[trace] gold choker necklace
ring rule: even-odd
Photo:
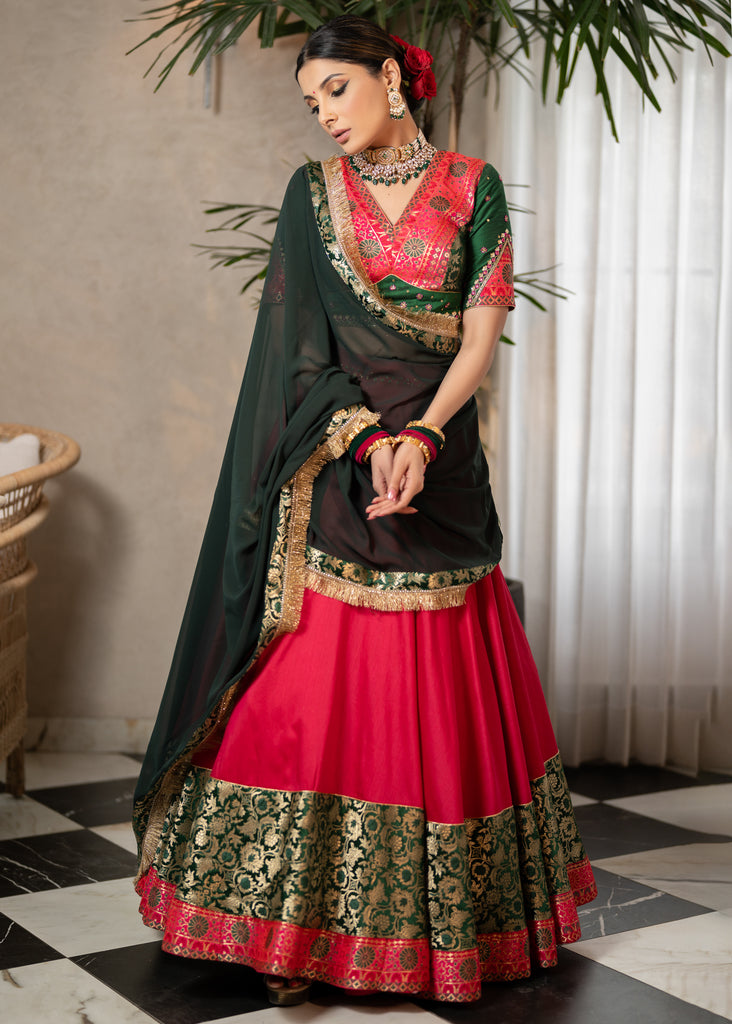
[[[428,143],[421,129],[416,140],[401,147],[382,147],[365,150],[349,158],[350,164],[362,178],[373,183],[389,185],[399,183],[405,184],[413,177],[418,177],[431,162],[436,152],[435,147]]]

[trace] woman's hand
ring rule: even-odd
[[[394,514],[413,514],[418,510],[410,505],[412,498],[424,488],[425,459],[418,446],[408,443],[402,443],[393,451],[391,472],[384,492],[377,490],[377,496],[366,509],[368,519]],[[371,456],[372,463],[375,455],[384,449],[380,449]]]
[[[393,447],[389,444],[381,447],[374,451],[369,460],[372,476],[372,482],[374,490],[378,496],[386,496],[392,473],[393,463]]]

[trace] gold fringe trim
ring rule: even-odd
[[[375,610],[391,612],[402,611],[431,611],[464,605],[467,590],[471,583],[431,590],[401,590],[397,589],[381,590],[342,579],[336,576],[308,567],[305,574],[305,587],[323,596],[330,597],[356,607],[367,607]]]
[[[406,326],[457,340],[462,332],[458,318],[448,314],[430,313],[411,315],[392,305],[385,303],[375,283],[371,281],[361,260],[340,160],[337,155],[322,162],[331,217],[337,239],[352,271],[373,301],[386,315],[386,322],[395,327]]]
[[[275,636],[294,632],[299,624],[306,577],[306,556],[307,534],[311,514],[312,492],[314,481],[325,465],[346,453],[345,441],[354,422],[359,419],[370,425],[379,421],[379,415],[363,407],[358,409],[335,430],[313,453],[293,477],[292,500],[287,537],[287,551],[282,599],[282,613]]]
[[[189,768],[188,757],[190,752],[181,756],[165,775],[154,797],[140,851],[138,870],[135,880],[136,883],[149,869],[153,865],[162,834],[162,830],[171,802],[179,795]]]

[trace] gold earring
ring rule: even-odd
[[[406,110],[405,102],[400,92],[391,86],[387,91],[387,95],[389,106],[389,113],[391,118],[395,120],[400,120],[404,118]]]

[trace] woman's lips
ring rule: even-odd
[[[342,145],[347,142],[350,135],[350,129],[343,129],[333,133],[333,138],[338,144]]]

